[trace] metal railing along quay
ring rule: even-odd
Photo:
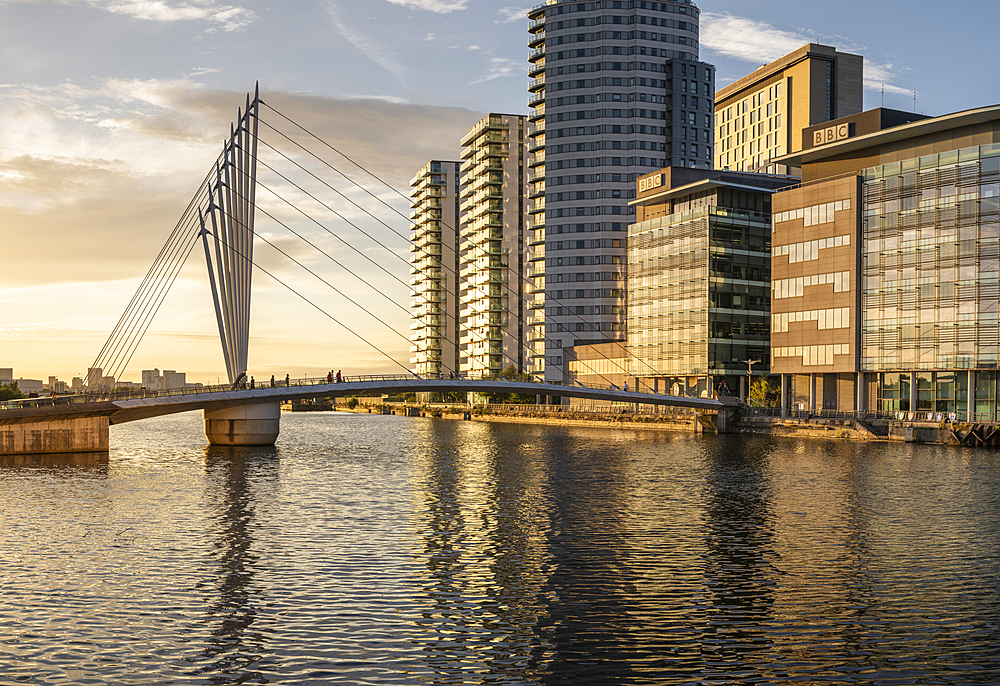
[[[311,387],[338,383],[335,377],[324,377],[276,379],[273,385],[269,379],[255,383],[252,389],[248,383],[187,387],[178,389],[158,390],[119,388],[109,392],[87,392],[75,395],[21,399],[0,403],[0,411],[40,407],[49,407],[88,403],[109,402],[183,396],[196,396],[215,393],[276,388]],[[407,374],[348,375],[341,377],[340,383],[361,383],[405,381],[485,381],[518,384],[530,383],[539,385],[538,395],[561,395],[560,390],[568,391],[574,388],[601,391],[633,392],[660,398],[669,394],[655,392],[644,384],[637,388],[620,387],[614,384],[554,384],[536,380],[512,380],[491,374],[462,373],[447,376],[441,375],[431,377]],[[641,401],[618,401],[631,405]],[[696,396],[682,396],[692,398]]]

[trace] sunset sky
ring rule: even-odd
[[[209,0],[0,0],[0,367],[13,367],[15,379],[83,376],[213,162],[247,93],[259,79],[262,99],[366,166],[404,195],[414,172],[431,158],[456,159],[462,134],[486,112],[527,113],[527,8],[536,3],[505,0],[325,0],[230,5]],[[703,1],[701,59],[717,64],[719,87],[810,41],[866,55],[866,107],[885,106],[913,110],[936,115],[1000,102],[996,27],[1000,4],[962,1],[948,8],[925,2],[782,2],[759,0]],[[384,249],[277,178],[262,178],[285,199],[294,200],[326,229],[296,214],[278,197],[261,191],[260,206],[302,233],[363,278],[361,283],[267,217],[258,216],[258,231],[390,324],[384,326],[266,245],[256,247],[261,266],[408,367],[408,258],[406,200],[316,144],[311,151],[354,178],[395,211],[332,175],[329,182],[381,220],[377,221],[331,193],[320,198],[388,248]],[[259,378],[324,374],[332,368],[351,373],[400,372],[400,368],[267,276],[256,274],[249,372]],[[204,384],[225,378],[203,255],[194,251],[122,378],[138,382],[142,368],[175,369]],[[331,232],[352,242],[371,262],[345,247]],[[280,129],[281,119],[266,109],[261,118]],[[268,129],[261,137],[280,148],[280,135]],[[310,157],[316,172],[327,167]]]

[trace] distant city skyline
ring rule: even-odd
[[[428,159],[457,159],[461,136],[488,111],[528,113],[527,9],[538,2],[492,4],[483,0],[414,0],[226,5],[210,0],[160,2],[93,0],[39,2],[0,1],[0,240],[5,265],[0,273],[0,362],[26,378],[83,376],[221,146],[246,92],[260,79],[263,99],[302,121],[406,194],[409,179]],[[1000,87],[987,71],[1000,52],[990,32],[1000,7],[977,6],[977,22],[958,12],[942,15],[937,4],[896,2],[786,5],[768,0],[701,2],[701,59],[716,65],[719,89],[810,41],[865,55],[865,108],[885,106],[910,111],[916,89],[918,112],[941,114],[1000,102]],[[263,278],[256,281],[249,372],[258,376],[324,374],[332,367],[350,371],[398,371],[376,352],[362,351],[353,338]],[[208,383],[225,376],[203,262],[194,254],[124,377],[134,379],[155,366],[187,370],[190,381]],[[355,316],[333,294],[296,281],[404,364],[410,356],[404,343]],[[300,278],[271,254],[262,258],[283,277]],[[381,187],[380,196],[406,215],[406,200]],[[409,321],[402,313],[389,321],[405,332]],[[358,285],[344,282],[363,301],[371,296]],[[949,45],[948,60],[927,45]],[[391,246],[406,253],[405,241]]]

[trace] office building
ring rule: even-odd
[[[174,370],[164,370],[163,372],[161,390],[176,390],[181,389],[187,386],[186,377],[186,373],[181,372],[177,372]]]
[[[460,221],[460,162],[432,160],[424,166],[411,181],[411,331],[411,361],[413,372],[421,376],[433,377],[459,371],[459,331],[458,276],[460,272],[458,237]]]
[[[521,373],[530,367],[530,349],[526,349],[526,323],[529,312],[526,306],[527,178],[526,116],[490,114],[472,128],[462,140],[461,190],[459,244],[459,367],[463,375],[475,377],[493,375],[512,365]]]
[[[674,167],[642,177],[637,182],[636,223],[628,228],[629,294],[627,360],[634,387],[678,395],[710,396],[724,382],[733,395],[746,396],[748,374],[768,374],[770,349],[771,196],[774,190],[794,182],[791,177]]]
[[[624,341],[626,320],[625,273],[627,228],[632,222],[635,179],[665,166],[708,168],[712,167],[714,67],[698,61],[699,9],[689,0],[658,2],[642,0],[552,0],[529,11],[530,87],[531,216],[530,267],[534,370],[552,381],[562,381],[563,348],[582,342]]]
[[[715,95],[715,123],[716,127],[715,168],[788,173],[787,168],[777,169],[772,160],[802,150],[802,132],[811,126],[861,112],[863,108],[863,56],[838,51],[832,47],[815,44],[808,44],[718,91]]]
[[[146,389],[152,391],[156,391],[161,390],[163,378],[158,369],[151,370],[142,370],[141,375],[141,386]]]
[[[921,417],[997,418],[1000,254],[1000,105],[931,118],[879,109],[812,127],[803,134],[803,150],[776,160],[802,169],[802,184],[774,195],[772,369],[782,375],[784,407],[807,410],[874,410],[914,413]]]
[[[13,368],[0,368],[0,383],[8,383],[13,380]]]

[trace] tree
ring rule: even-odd
[[[759,407],[776,408],[781,406],[780,399],[780,385],[775,378],[762,376],[755,378],[751,386],[750,398],[752,405]]]
[[[534,404],[538,398],[533,394],[520,394],[492,393],[486,395],[488,404]],[[515,365],[511,364],[496,375],[498,379],[527,383],[534,382],[534,378],[529,374],[519,371]]]
[[[24,394],[20,392],[16,380],[9,384],[0,384],[0,401],[5,401],[25,398]]]

